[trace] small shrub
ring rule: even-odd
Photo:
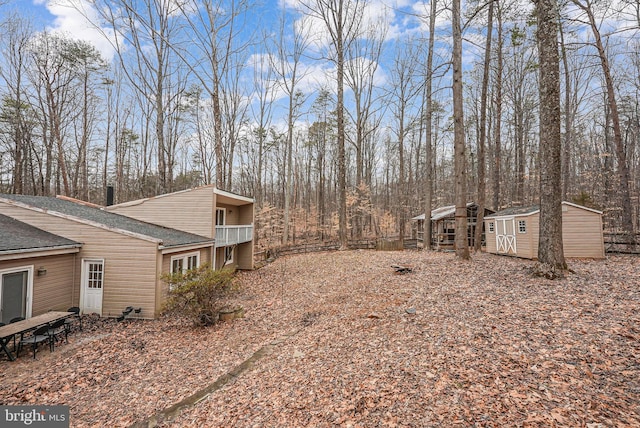
[[[197,268],[182,273],[166,274],[161,277],[170,285],[164,308],[165,313],[172,313],[192,319],[197,325],[211,325],[217,321],[219,312],[225,304],[227,298],[237,290],[239,286],[232,270],[213,270],[207,263]]]

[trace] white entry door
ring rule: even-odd
[[[104,260],[92,260],[84,259],[82,267],[82,294],[81,299],[82,307],[81,309],[83,313],[95,313],[102,315],[103,286],[104,284]]]
[[[498,253],[505,254],[516,254],[516,246],[515,223],[514,218],[504,218],[502,219],[496,219],[496,248]]]

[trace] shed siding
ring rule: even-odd
[[[604,247],[602,229],[602,218],[600,214],[594,212],[588,211],[569,205],[563,205],[568,209],[563,214],[563,241],[565,256],[579,258],[604,258]]]
[[[81,253],[77,257],[75,266],[77,287],[74,291],[73,299],[78,302],[81,284],[80,278],[82,266],[82,259],[104,259],[104,282],[102,316],[118,316],[126,306],[142,307],[142,317],[152,318],[155,308],[155,292],[157,280],[156,267],[157,244],[62,218],[6,204],[0,202],[0,212],[52,233],[83,243]]]
[[[535,214],[527,217],[529,220],[529,224],[531,225],[530,230],[531,230],[530,234],[531,244],[529,256],[528,258],[537,260],[538,256],[539,238],[539,229],[540,225],[539,220],[539,214]]]
[[[486,238],[485,237],[486,245],[486,252],[491,253],[497,253],[496,232],[496,228],[495,230],[496,224],[495,219],[489,219],[485,220],[485,224]],[[494,227],[493,231],[490,231],[489,227],[489,223],[493,223]]]
[[[602,227],[602,217],[600,213],[563,203],[563,243],[565,258],[603,258],[605,254]],[[517,233],[517,256],[525,258],[536,259],[539,245],[539,212],[529,215],[515,217],[517,226],[517,220],[527,220],[527,236]],[[494,219],[486,219],[485,223],[487,228],[487,253],[497,253],[495,241],[495,233],[488,232],[488,223],[497,221]]]
[[[531,216],[525,216],[521,217],[516,217],[514,220],[514,231],[516,238],[516,254],[518,257],[531,258],[532,256],[532,241],[531,237],[533,232],[531,223]],[[525,223],[526,232],[522,234],[519,230],[519,222],[524,221]]]
[[[113,206],[105,208],[109,211],[128,216],[140,220],[211,238],[215,236],[215,229],[212,223],[214,216],[213,206],[214,202],[213,187],[204,187],[189,191],[179,192],[162,197],[151,198],[135,205],[127,206]]]

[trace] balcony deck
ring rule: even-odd
[[[215,247],[222,247],[234,245],[252,241],[253,239],[253,225],[229,225],[225,226],[216,226]]]

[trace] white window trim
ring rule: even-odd
[[[235,253],[235,249],[234,246],[226,246],[228,247],[224,247],[224,256],[226,261],[226,252],[228,248],[229,250],[230,248],[231,256],[225,263],[225,266],[234,262]]]
[[[173,270],[174,259],[175,260],[183,259],[183,271],[184,273],[187,269],[187,260],[189,257],[196,256],[197,260],[196,263],[196,267],[200,267],[200,252],[198,251],[199,252],[194,252],[182,254],[174,256],[171,257],[170,264],[170,272],[171,274],[175,273]]]
[[[20,267],[4,269],[0,270],[0,282],[2,275],[27,271],[27,293],[25,315],[26,320],[32,316],[33,287],[34,265],[29,265]],[[0,300],[1,298],[1,292],[0,294]]]
[[[493,221],[488,223],[488,229],[489,233],[494,233],[495,229],[495,226]]]
[[[216,226],[222,226],[226,225],[227,214],[226,213],[226,208],[216,208],[215,220]],[[218,213],[220,210],[223,214],[223,216],[222,220],[223,220],[222,224],[218,224]]]
[[[526,220],[518,220],[518,233],[525,234],[523,233],[527,233]]]

